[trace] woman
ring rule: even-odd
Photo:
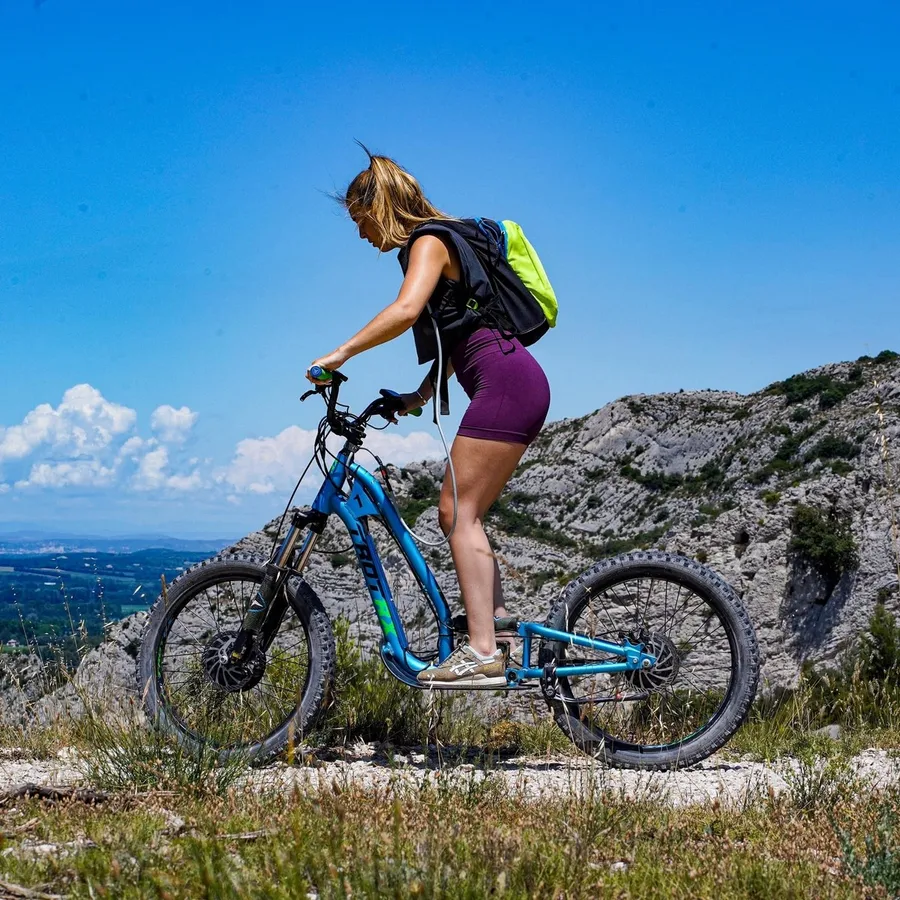
[[[455,373],[470,401],[451,449],[458,491],[457,523],[449,541],[467,616],[469,643],[460,645],[443,663],[420,672],[419,681],[435,687],[499,687],[506,684],[504,654],[497,647],[493,616],[506,616],[499,569],[483,528],[483,518],[509,480],[529,443],[537,436],[549,409],[550,395],[547,379],[539,364],[521,344],[477,320],[466,329],[454,331],[454,345],[445,348],[451,356],[447,374]],[[455,241],[433,234],[415,234],[424,223],[457,222],[429,203],[416,179],[388,157],[369,155],[370,165],[352,180],[345,194],[338,198],[358,228],[360,236],[382,252],[399,249],[406,274],[397,298],[358,333],[334,350],[310,363],[332,370],[342,367],[351,357],[413,329],[421,362],[434,357],[437,346],[423,353],[422,346],[435,340],[426,304],[436,311],[453,303],[464,312],[467,298],[460,255]],[[454,518],[451,480],[445,475],[439,506],[439,524],[446,535]],[[416,391],[402,395],[406,411],[426,405],[436,387],[428,375]]]

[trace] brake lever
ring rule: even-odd
[[[398,392],[388,389],[381,388],[380,393],[387,401],[400,401],[400,395]],[[394,416],[404,411],[404,406],[401,404],[397,409],[392,411],[389,415],[383,412],[381,414],[387,421],[399,424]],[[421,416],[422,412],[420,408],[418,408],[407,411],[407,415]]]
[[[315,394],[324,395],[326,390],[331,385],[327,383],[317,385],[303,394],[300,398],[300,402],[303,402],[311,396]]]

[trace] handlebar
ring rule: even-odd
[[[329,370],[317,365],[310,368],[308,374],[318,384],[300,398],[302,402],[313,394],[328,394],[326,418],[333,432],[361,442],[364,436],[366,424],[375,415],[379,415],[392,422],[394,414],[405,410],[405,406],[397,392],[381,388],[381,396],[370,403],[359,416],[346,412],[338,413],[336,408],[341,383],[348,381],[347,377],[337,370]],[[407,412],[411,415],[419,416],[423,413],[420,407]]]

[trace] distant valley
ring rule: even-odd
[[[147,608],[159,593],[161,576],[171,583],[183,570],[215,553],[218,547],[203,543],[204,550],[187,550],[164,548],[142,549],[135,552],[110,552],[90,551],[27,553],[21,545],[11,552],[0,547],[0,644],[7,653],[25,646],[41,648],[87,646],[96,644],[102,636],[105,624]]]

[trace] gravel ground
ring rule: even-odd
[[[250,771],[247,782],[258,789],[313,790],[323,786],[357,786],[370,789],[417,789],[426,781],[436,782],[448,778],[464,786],[488,779],[504,784],[509,793],[528,799],[557,797],[592,791],[626,799],[649,800],[680,806],[718,802],[723,805],[743,805],[757,796],[807,790],[828,763],[821,759],[812,769],[793,759],[769,763],[713,757],[692,768],[673,772],[641,772],[605,768],[590,759],[573,757],[546,758],[520,757],[497,760],[486,766],[473,763],[449,763],[442,766],[434,754],[392,752],[389,756],[371,746],[359,745],[340,758],[304,766],[291,766],[281,763]],[[54,759],[35,759],[9,749],[0,751],[0,791],[25,783],[53,786],[82,784],[86,782],[77,752],[63,748]],[[900,782],[900,760],[885,750],[865,750],[837,769],[837,778],[846,779],[847,788],[870,789],[883,788]]]

